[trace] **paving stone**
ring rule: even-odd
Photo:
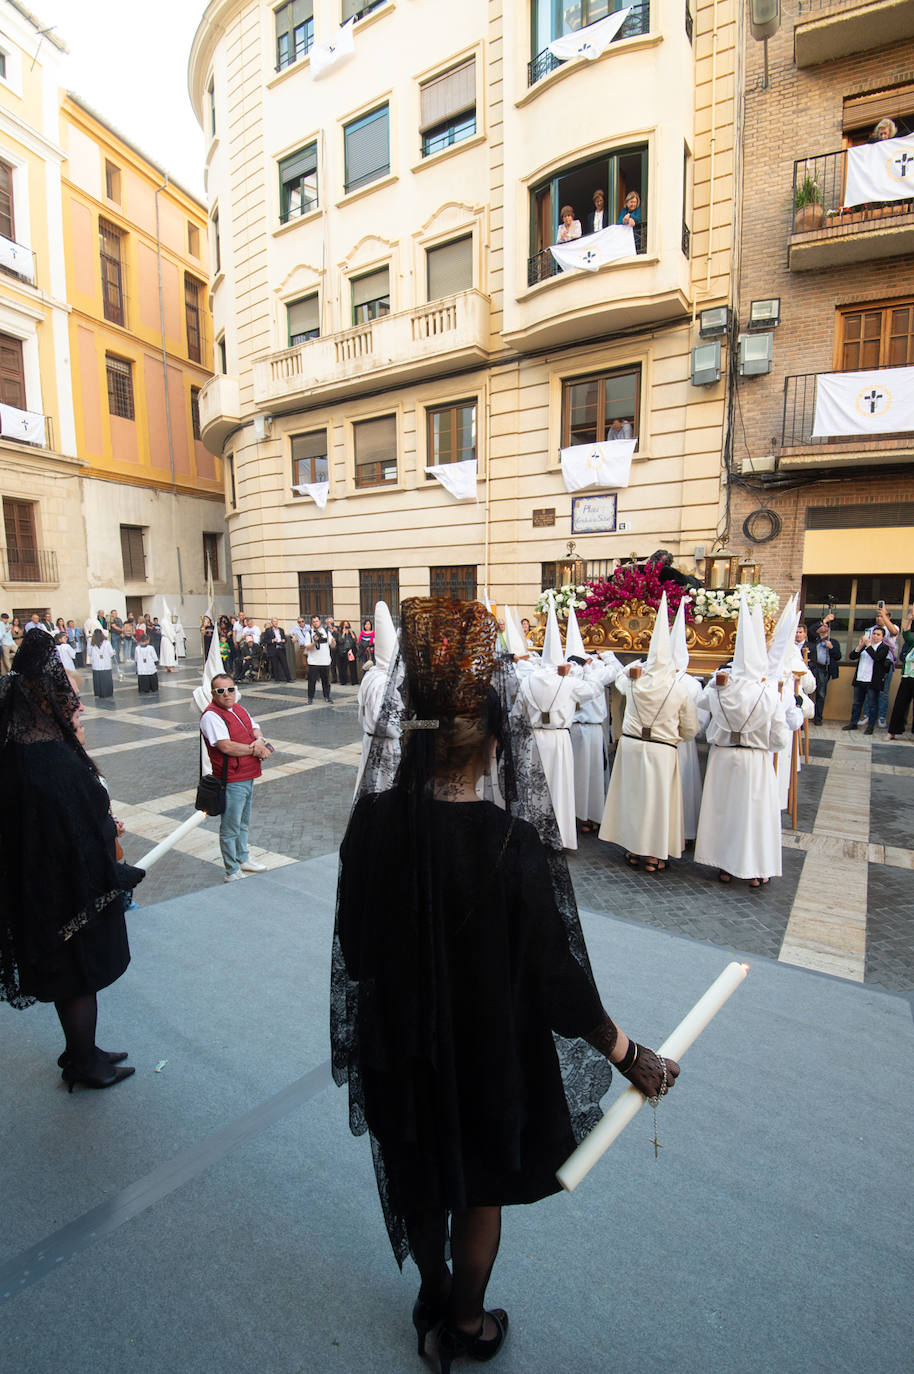
[[[874,775],[871,784],[870,826],[870,842],[910,849],[914,846],[914,814],[911,809],[912,795],[912,783],[910,777],[903,775]]]
[[[886,765],[914,769],[914,751],[907,742],[899,739],[893,742],[880,743],[872,745],[872,759],[874,764]]]
[[[868,907],[865,981],[895,991],[910,992],[914,983],[912,976],[912,932],[914,928],[914,875],[908,870],[870,864],[868,876]]]

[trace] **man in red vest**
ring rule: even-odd
[[[205,740],[214,776],[220,779],[226,776],[226,805],[220,820],[219,840],[225,871],[225,882],[240,880],[247,874],[265,871],[266,866],[251,859],[248,850],[248,835],[254,779],[261,775],[261,761],[273,751],[262,736],[260,729],[244,708],[235,702],[236,687],[232,675],[220,674],[212,680],[213,700],[201,715],[201,731]]]

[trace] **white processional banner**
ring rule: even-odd
[[[0,431],[5,436],[19,439],[32,443],[45,444],[45,420],[44,415],[23,410],[4,404],[0,404]]]
[[[615,12],[604,19],[563,36],[549,43],[548,48],[561,62],[580,57],[593,60],[600,56],[614,39],[622,27],[630,12],[629,7]]]
[[[571,492],[594,486],[608,488],[628,487],[631,465],[636,443],[633,439],[607,441],[590,445],[580,445],[563,448],[560,453],[563,476],[567,490]]]
[[[426,467],[424,471],[439,481],[452,496],[459,500],[477,500],[477,463],[475,459],[460,462]]]
[[[817,379],[815,414],[812,433],[814,437],[879,434],[914,430],[914,367],[899,367],[867,371],[821,374]]]
[[[633,227],[624,225],[613,225],[596,233],[579,238],[570,243],[550,245],[550,251],[555,259],[564,270],[577,270],[596,271],[609,262],[636,256]]]
[[[32,281],[34,280],[34,258],[31,250],[0,235],[0,265]]]
[[[316,43],[312,45],[309,54],[311,75],[317,80],[327,72],[343,64],[354,52],[354,18],[337,30],[332,41],[326,44]]]
[[[853,147],[847,150],[846,183],[843,205],[847,208],[866,203],[914,198],[914,136],[906,136]]]
[[[329,482],[323,482],[294,484],[292,490],[302,495],[310,495],[319,508],[323,511],[327,502],[329,491]]]

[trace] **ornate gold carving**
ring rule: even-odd
[[[630,601],[612,609],[605,618],[594,624],[579,621],[583,641],[588,651],[614,650],[618,653],[647,654],[657,610],[645,603]],[[735,649],[737,622],[733,620],[705,619],[701,623],[686,625],[686,641],[694,669],[706,669],[732,656]],[[541,650],[545,634],[546,615],[540,615],[531,636],[536,648]],[[765,630],[769,641],[773,630],[773,619],[765,616]]]

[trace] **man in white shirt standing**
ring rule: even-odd
[[[329,703],[332,699],[330,693],[330,637],[322,626],[319,615],[313,615],[305,639],[308,667],[308,704],[312,704],[318,679],[320,678],[324,701]]]

